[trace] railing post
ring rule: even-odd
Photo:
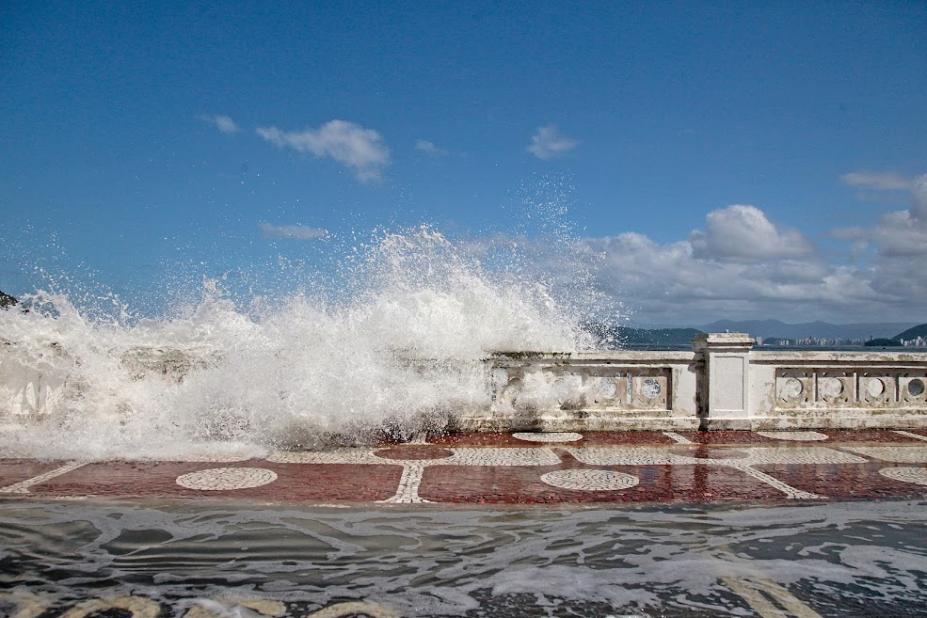
[[[701,356],[703,373],[699,389],[699,413],[702,419],[702,429],[751,429],[751,423],[749,409],[749,356],[755,341],[751,336],[745,333],[705,333],[697,336],[692,343],[694,351]]]

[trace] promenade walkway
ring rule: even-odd
[[[195,455],[171,461],[49,461],[0,458],[0,496],[57,498],[100,497],[121,499],[158,498],[199,500],[210,498],[321,505],[330,504],[497,504],[743,503],[810,502],[838,499],[919,498],[927,495],[927,430],[895,431],[830,431],[742,432],[471,433],[425,438],[409,443],[315,451],[278,451],[259,459]]]

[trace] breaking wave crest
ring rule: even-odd
[[[384,432],[403,438],[424,430],[442,430],[460,410],[488,405],[487,375],[482,360],[492,351],[519,350],[569,351],[591,346],[581,315],[556,299],[549,283],[511,271],[486,268],[473,252],[454,244],[430,227],[405,232],[384,234],[352,265],[347,292],[336,302],[307,290],[271,302],[258,298],[236,303],[217,280],[203,281],[200,301],[173,309],[165,318],[133,318],[122,310],[103,316],[81,307],[67,294],[41,293],[27,299],[32,311],[0,310],[0,448],[9,455],[69,457],[168,457],[173,453],[216,450],[259,454],[269,448],[309,448],[331,443],[365,441]]]

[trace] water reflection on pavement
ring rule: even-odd
[[[501,508],[393,507],[327,508],[235,503],[118,503],[24,499],[0,502],[0,615],[22,618],[112,616],[347,616],[454,615],[477,616],[701,615],[776,616],[922,615],[927,607],[927,540],[923,501],[839,502],[787,506],[505,507]]]

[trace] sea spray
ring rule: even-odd
[[[383,234],[352,263],[345,295],[336,302],[307,290],[270,302],[234,302],[216,279],[205,279],[199,300],[160,318],[133,317],[116,301],[110,314],[83,311],[68,294],[41,293],[26,299],[33,311],[0,311],[0,447],[5,456],[169,458],[192,452],[256,455],[272,448],[312,448],[335,443],[365,442],[386,433],[403,439],[423,430],[440,431],[459,411],[490,405],[485,357],[497,350],[573,351],[593,344],[580,327],[585,317],[571,305],[558,301],[549,283],[519,271],[487,270],[472,250],[464,250],[430,227]]]

